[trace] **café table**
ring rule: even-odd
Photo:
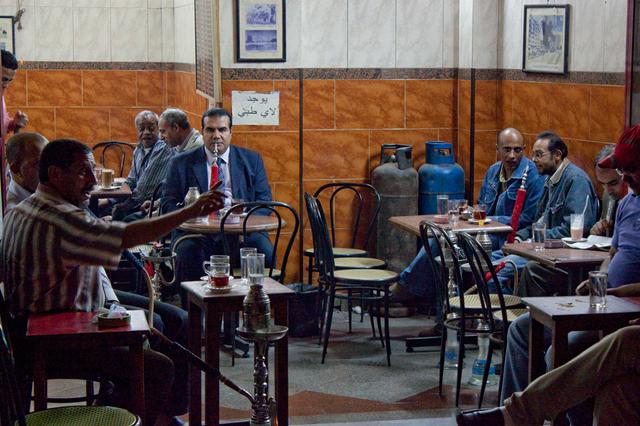
[[[46,409],[47,401],[47,376],[46,371],[47,353],[58,352],[80,351],[92,349],[102,350],[109,347],[128,346],[130,359],[130,383],[131,411],[144,420],[145,404],[143,342],[150,332],[144,311],[129,311],[131,318],[130,324],[122,326],[106,328],[99,328],[97,324],[92,321],[97,312],[69,312],[38,314],[31,315],[28,320],[26,338],[33,346],[34,409],[38,411]]]
[[[447,223],[438,224],[446,229],[451,229],[455,232],[466,232],[473,235],[481,231],[489,233],[508,233],[512,232],[512,227],[497,221],[493,221],[481,225],[467,221],[460,220],[456,225],[452,226]],[[438,215],[417,215],[413,216],[393,216],[388,219],[390,223],[408,232],[420,237],[420,233],[419,226],[422,221],[429,221],[434,222]]]
[[[181,283],[188,296],[189,328],[189,349],[195,353],[201,353],[202,319],[204,314],[205,347],[204,360],[215,369],[219,368],[220,330],[223,313],[234,313],[242,310],[243,300],[249,289],[247,285],[237,285],[226,293],[214,293],[206,290],[201,281],[190,281]],[[269,372],[275,375],[275,397],[277,404],[277,425],[282,426],[288,425],[288,337],[287,336],[275,342],[275,372]],[[263,288],[270,299],[273,324],[288,326],[288,301],[295,291],[266,276],[263,281]],[[219,379],[206,375],[205,380],[205,426],[220,424],[219,402],[220,398]],[[201,373],[199,368],[192,366],[190,372],[190,398],[189,425],[200,425],[202,416]],[[234,422],[233,425],[250,424]],[[247,371],[248,377],[254,373]]]
[[[221,228],[221,221],[218,215],[210,215],[208,217],[194,221],[186,222],[180,225],[179,229],[186,232],[203,234],[220,232]],[[255,232],[267,232],[278,228],[278,219],[274,216],[259,215],[253,214],[247,220],[246,228],[248,233]],[[226,233],[235,234],[239,234],[243,233],[243,217],[237,217],[238,221],[234,223],[227,219],[224,229]],[[282,227],[286,226],[286,221],[282,220]]]
[[[579,283],[584,272],[598,268],[603,261],[609,257],[608,251],[594,250],[583,250],[566,247],[556,248],[546,248],[542,251],[535,251],[533,243],[514,243],[512,244],[505,244],[502,248],[503,253],[516,255],[539,263],[542,265],[563,270],[567,272],[568,276],[568,285],[567,294],[572,294]]]
[[[124,185],[122,186],[113,186],[112,189],[105,189],[100,186],[95,186],[93,191],[91,191],[90,196],[90,202],[89,206],[90,210],[96,213],[98,208],[98,200],[107,198],[110,199],[123,200],[127,199],[131,197],[132,193],[129,187]]]

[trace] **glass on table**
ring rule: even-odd
[[[480,226],[484,225],[484,223],[487,217],[486,212],[486,206],[483,204],[476,204],[473,208],[473,217],[475,221],[477,221]]]
[[[437,214],[440,215],[447,215],[448,211],[448,206],[449,196],[445,194],[439,194],[441,195],[437,195]]]
[[[575,241],[579,241],[583,238],[584,230],[584,214],[571,214],[570,219],[570,227],[571,239]]]
[[[94,174],[96,181],[101,183],[102,179],[103,166],[100,164],[96,164],[94,168]]]
[[[448,223],[453,226],[457,225],[459,221],[459,215],[460,217],[459,208],[460,200],[448,200]]]
[[[247,257],[252,254],[257,254],[257,249],[253,247],[244,247],[240,249],[240,265],[242,282],[246,285],[248,282],[249,275],[248,270],[248,262]]]
[[[263,280],[265,273],[265,255],[262,253],[254,253],[247,256],[249,282],[251,286],[262,285]]]
[[[533,246],[535,251],[545,251],[546,231],[546,223],[536,222],[532,225],[533,237]]]
[[[230,269],[229,256],[225,255],[211,255],[209,261],[203,262],[203,269],[207,275],[209,284],[219,288],[228,286],[230,277]]]
[[[606,307],[606,296],[608,284],[608,275],[606,272],[598,271],[591,271],[589,274],[589,299],[590,307],[597,309],[602,309]]]

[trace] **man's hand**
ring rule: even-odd
[[[223,193],[213,190],[214,191],[209,191],[200,195],[196,202],[186,207],[186,209],[189,213],[190,217],[194,217],[205,216],[221,209],[224,205],[224,200],[225,196]]]
[[[147,213],[151,205],[151,201],[149,200],[145,200],[140,207],[140,209],[141,211]]]
[[[640,318],[638,318],[633,320],[629,321],[630,325],[640,325]]]
[[[610,235],[610,233],[612,229],[612,222],[605,219],[604,219],[595,223],[590,230],[590,235],[603,236]]]
[[[620,286],[615,288],[611,288],[607,289],[607,294],[619,297],[633,297],[640,296],[640,283],[631,283],[633,284],[628,284]]]
[[[14,114],[13,120],[14,124],[14,130],[18,130],[26,126],[27,126],[29,120],[28,119],[28,115],[19,110]]]
[[[578,285],[575,291],[576,291],[576,295],[580,295],[584,296],[589,294],[589,280],[585,280]]]

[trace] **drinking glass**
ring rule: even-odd
[[[251,286],[262,285],[263,280],[265,272],[265,255],[262,253],[255,253],[247,256],[249,282]]]
[[[248,282],[248,263],[247,259],[249,255],[253,254],[257,254],[257,249],[253,247],[244,247],[240,249],[240,265],[242,282],[246,285]]]
[[[229,284],[230,274],[230,269],[229,256],[225,255],[214,255],[210,257],[210,261],[203,262],[203,269],[208,277],[208,283],[216,287],[225,287]]]
[[[460,200],[449,200],[448,203],[448,220],[450,225],[455,226],[458,224],[459,220],[459,208]]]
[[[533,245],[535,251],[545,251],[546,227],[546,223],[535,222],[532,226],[533,234]]]
[[[596,271],[591,271],[589,274],[589,299],[590,307],[597,309],[602,309],[606,307],[606,296],[608,284],[608,275],[606,272]]]
[[[458,209],[459,215],[462,215],[468,208],[468,200],[464,199],[457,200],[458,202]]]
[[[444,215],[446,216],[448,212],[448,203],[449,199],[448,195],[440,194],[442,195],[437,195],[437,214],[440,215]]]
[[[94,168],[94,173],[96,181],[101,183],[102,181],[102,172],[104,168],[103,167],[101,164],[96,164]]]
[[[473,209],[473,217],[475,221],[477,221],[480,226],[484,225],[484,223],[486,219],[486,206],[483,204],[476,204]]]
[[[571,226],[570,230],[571,234],[571,239],[575,241],[579,241],[583,238],[584,220],[584,214],[571,214],[570,220]]]

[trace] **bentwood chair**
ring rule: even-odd
[[[0,425],[12,425],[16,424],[22,426],[31,425],[64,426],[85,425],[92,424],[125,426],[140,425],[140,419],[126,410],[113,407],[87,406],[72,406],[56,408],[25,414],[19,382],[16,374],[13,356],[5,330],[0,322]]]
[[[97,159],[99,154],[100,164],[106,166],[107,162],[115,160],[119,167],[115,171],[119,177],[124,177],[125,166],[127,158],[131,159],[133,155],[136,145],[127,142],[117,141],[105,141],[94,145],[92,149],[95,157]]]
[[[322,364],[325,360],[331,329],[334,305],[337,291],[343,289],[355,291],[362,294],[361,299],[368,307],[373,328],[373,315],[380,315],[380,304],[384,304],[384,339],[382,343],[386,348],[387,362],[389,366],[391,353],[389,331],[389,286],[398,280],[398,274],[392,271],[377,269],[348,269],[336,270],[332,245],[327,225],[321,205],[318,199],[305,192],[305,202],[313,236],[315,263],[319,272],[319,281],[327,289],[325,297],[329,300],[322,305],[327,307],[320,314],[322,319],[320,332],[324,333],[322,355]],[[383,335],[382,329],[379,335]]]
[[[478,407],[481,409],[493,352],[496,346],[502,346],[502,357],[504,361],[508,327],[509,323],[519,316],[527,312],[526,308],[522,304],[519,297],[510,295],[504,295],[500,286],[495,286],[495,293],[490,293],[489,281],[498,282],[495,268],[488,255],[474,238],[466,233],[460,233],[457,237],[470,265],[474,282],[477,288],[482,304],[483,315],[489,327],[489,347],[486,362],[484,368]],[[501,388],[503,375],[500,374],[499,390]]]

